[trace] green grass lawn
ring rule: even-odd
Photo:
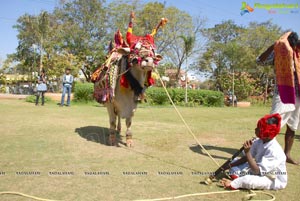
[[[121,144],[124,140],[125,123],[122,121],[123,131],[120,135],[120,147],[111,147],[104,144],[107,138],[108,116],[105,108],[96,104],[74,104],[69,108],[65,107],[61,108],[53,103],[38,107],[20,100],[0,100],[0,174],[5,171],[5,175],[0,176],[0,191],[15,191],[50,199],[74,201],[113,200],[129,200],[176,196],[184,194],[203,192],[220,191],[224,190],[215,184],[208,186],[199,183],[205,179],[205,175],[192,175],[193,171],[210,172],[215,171],[217,167],[209,157],[205,155],[188,132],[172,107],[153,107],[141,105],[134,116],[132,129],[135,147],[130,149]],[[241,147],[242,143],[253,136],[257,120],[269,111],[269,107],[231,108],[207,108],[203,107],[195,108],[186,108],[180,107],[179,109],[198,139],[216,159],[221,164]],[[277,200],[299,200],[298,189],[300,185],[300,166],[287,165],[289,179],[287,188],[283,190],[270,192],[276,195]],[[241,200],[247,192],[243,191],[237,193],[213,195],[202,197],[192,197],[181,200]],[[294,144],[292,155],[297,159],[300,160],[299,134]],[[0,195],[0,200],[15,200],[22,201],[31,199],[10,195]],[[28,171],[40,172],[39,176],[16,175],[16,172],[24,172]],[[61,176],[52,176],[49,172],[71,172],[75,175]],[[102,172],[109,175],[88,176],[84,173],[93,171]],[[159,175],[158,172],[177,172],[181,175]],[[142,172],[148,175],[127,175],[123,172]],[[280,134],[276,139],[283,145],[284,135]]]

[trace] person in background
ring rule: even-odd
[[[67,105],[65,106],[70,106],[70,98],[72,89],[72,85],[74,80],[73,76],[70,73],[70,68],[67,68],[65,74],[63,76],[63,88],[61,100],[61,104],[60,105],[61,107],[65,105],[64,104],[65,95],[67,92]]]
[[[40,75],[38,77],[38,83],[37,90],[36,101],[35,105],[38,106],[39,102],[39,98],[41,95],[41,101],[42,101],[41,105],[44,106],[44,100],[45,102],[44,95],[47,90],[46,79],[46,77],[44,69],[42,69]]]

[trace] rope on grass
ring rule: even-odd
[[[187,194],[173,197],[157,198],[153,199],[149,199],[133,200],[136,201],[159,201],[172,200],[184,198],[198,196],[210,195],[221,194],[233,193],[240,192],[240,190],[233,190],[229,191],[225,191],[207,192],[201,193]],[[244,201],[248,200],[257,201],[273,201],[277,198],[273,194],[262,191],[255,191],[251,190],[250,189],[249,194],[245,195],[242,200]],[[256,196],[257,196],[257,193],[265,194],[266,195],[270,197],[271,197],[271,199],[265,200],[261,200],[251,199]]]
[[[172,200],[184,198],[189,197],[197,196],[208,195],[218,194],[233,193],[241,191],[239,190],[235,190],[231,191],[222,191],[210,192],[200,193],[188,194],[172,197],[159,198],[151,199],[133,200],[136,201],[157,201]]]
[[[171,103],[181,120],[184,124],[190,135],[192,135],[195,140],[197,143],[202,149],[217,166],[220,167],[219,163],[214,159],[211,155],[204,147],[197,138],[191,129],[186,122],[182,115],[177,108],[170,95],[166,88],[166,87],[157,69],[155,69],[155,71],[158,75],[160,81],[169,99]]]
[[[249,190],[249,194],[245,196],[244,195],[243,201],[249,200],[256,201],[274,201],[276,199],[275,195],[272,194],[267,192],[256,190],[258,191]],[[252,199],[252,198],[256,196],[258,193],[266,195],[270,197],[270,199],[268,200],[258,200],[254,199],[256,200]]]
[[[57,201],[59,200],[54,200],[42,198],[34,196],[33,196],[26,194],[18,192],[10,191],[2,191],[4,192],[0,192],[0,195],[8,194],[12,195],[16,195],[29,198],[32,199],[40,201]]]

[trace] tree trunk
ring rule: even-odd
[[[267,78],[265,88],[264,96],[263,97],[264,99],[263,104],[266,104],[267,97],[268,91],[268,76]]]
[[[39,67],[40,71],[41,72],[43,68],[43,62],[42,64],[43,60],[43,39],[41,36],[40,45],[40,63]]]
[[[81,67],[81,70],[83,73],[85,77],[87,82],[91,82],[91,78],[89,74],[87,74]]]

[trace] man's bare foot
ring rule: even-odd
[[[298,165],[300,164],[299,162],[297,162],[290,157],[289,158],[287,155],[286,162],[291,164]]]
[[[231,183],[232,181],[228,179],[224,178],[220,181],[221,185],[224,185],[222,186],[226,189],[230,189],[231,187]]]

